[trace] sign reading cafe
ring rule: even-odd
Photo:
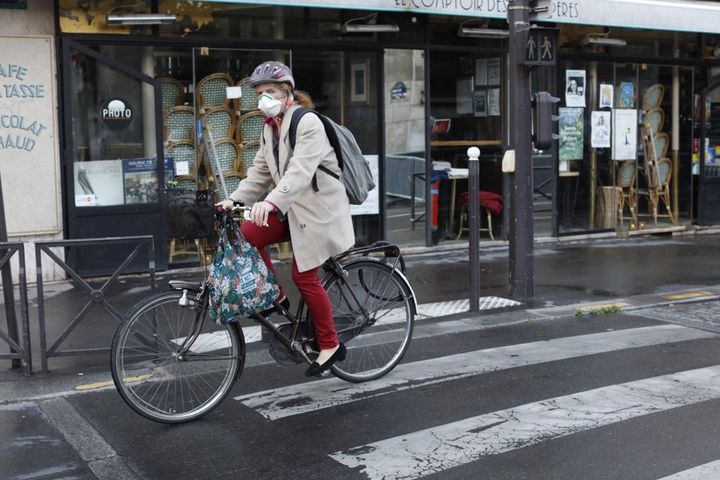
[[[28,101],[35,99],[44,99],[46,95],[46,86],[42,83],[33,83],[31,68],[23,65],[10,63],[0,64],[0,99],[8,99],[0,104],[0,149],[11,149],[32,152],[42,134],[47,128],[43,121],[24,114],[23,110],[28,111]],[[17,111],[11,111],[10,107],[16,105],[20,107]]]

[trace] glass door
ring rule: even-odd
[[[428,223],[432,224],[434,215],[430,219],[426,218],[426,193],[427,171],[425,153],[426,138],[425,89],[425,59],[423,50],[388,49],[384,50],[385,139],[385,171],[386,239],[402,245],[425,244],[425,229]]]
[[[68,214],[67,238],[88,238],[148,235],[155,236],[156,267],[166,267],[165,229],[160,202],[160,194],[165,171],[160,133],[160,98],[153,75],[152,49],[143,49],[146,58],[141,58],[141,70],[129,66],[100,51],[101,47],[90,48],[68,40],[63,45],[65,72],[65,140],[66,210]],[[125,258],[134,245],[84,248],[81,255],[70,258],[71,263],[81,274],[102,275],[111,273]],[[137,259],[136,265],[129,269],[147,269],[147,259]]]
[[[700,160],[699,169],[698,214],[698,223],[702,225],[720,224],[720,170],[720,83],[715,83],[703,91],[700,106],[701,135],[699,153]]]

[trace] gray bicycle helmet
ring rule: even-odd
[[[290,68],[284,64],[276,61],[267,61],[257,66],[250,78],[250,84],[254,87],[263,83],[272,83],[276,82],[280,83],[284,82],[290,84],[293,89],[295,88],[295,82]]]

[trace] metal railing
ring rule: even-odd
[[[0,340],[5,342],[10,348],[10,353],[0,353],[0,359],[13,359],[13,367],[19,366],[16,361],[21,361],[26,376],[32,372],[32,363],[29,330],[29,322],[27,292],[24,246],[22,242],[0,242],[0,269],[9,269],[9,263],[12,257],[17,253],[19,263],[18,284],[20,299],[20,319],[22,331],[22,341],[20,337],[15,312],[14,287],[10,275],[3,275],[3,280],[8,281],[10,285],[2,285],[5,292],[5,305],[7,324],[7,332],[0,330]]]
[[[37,282],[38,310],[40,333],[42,370],[47,371],[49,357],[67,356],[104,353],[109,351],[109,347],[58,350],[60,346],[94,306],[100,304],[119,323],[122,319],[123,315],[108,302],[106,296],[106,290],[117,280],[120,275],[134,260],[145,245],[148,249],[148,268],[150,275],[150,286],[154,291],[155,285],[155,260],[154,241],[153,236],[142,236],[114,237],[87,239],[44,241],[35,243]],[[47,344],[47,339],[43,284],[42,252],[43,252],[59,266],[86,291],[90,298],[73,320],[48,349]],[[125,260],[121,263],[110,277],[99,289],[95,289],[50,249],[59,247],[70,248],[74,247],[103,246],[113,244],[134,244],[135,247]]]

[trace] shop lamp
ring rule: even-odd
[[[399,25],[393,24],[345,24],[342,28],[342,33],[368,33],[391,32],[397,32],[400,30]]]
[[[108,14],[106,18],[106,23],[109,25],[156,25],[172,23],[177,20],[175,15],[167,14],[126,14],[122,15]]]
[[[622,39],[611,38],[603,36],[590,36],[588,35],[583,38],[581,43],[586,46],[610,46],[623,47],[627,45],[626,40]]]
[[[509,38],[509,31],[507,30],[491,28],[475,27],[464,27],[462,26],[458,28],[458,36],[464,37],[485,38]]]

